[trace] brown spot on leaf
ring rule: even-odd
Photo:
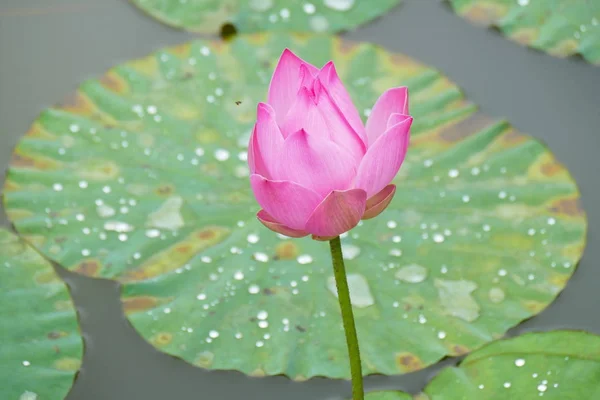
[[[176,45],[169,48],[170,52],[179,56],[188,56],[190,51],[190,47],[189,43],[184,43],[182,44]]]
[[[76,358],[69,357],[65,357],[54,362],[54,367],[59,370],[64,371],[76,371],[80,368],[81,364],[81,360]]]
[[[113,161],[101,159],[88,158],[84,158],[78,161],[76,167],[77,175],[85,179],[95,181],[105,181],[116,180],[120,173],[120,166]]]
[[[67,333],[63,331],[52,331],[47,334],[48,339],[54,340],[67,336]]]
[[[60,104],[61,107],[67,110],[74,110],[80,108],[81,108],[85,105],[85,101],[79,93],[75,91],[68,94]]]
[[[533,300],[523,301],[522,303],[525,308],[533,314],[537,314],[539,313],[546,308],[548,304],[546,303],[541,302]]]
[[[566,274],[557,274],[555,273],[550,276],[549,281],[553,285],[561,288],[565,286],[568,281],[570,277],[570,275]]]
[[[122,304],[124,312],[128,314],[140,312],[155,308],[158,304],[158,299],[154,297],[150,296],[139,296],[135,297],[131,297],[122,299]]]
[[[70,93],[60,104],[60,107],[66,111],[76,114],[87,116],[94,114],[96,109],[95,105],[84,95],[78,91]]]
[[[524,135],[513,129],[501,136],[501,139],[503,143],[509,145],[513,145],[520,144],[528,140],[527,136]]]
[[[19,168],[37,169],[42,170],[47,170],[56,169],[60,163],[50,158],[39,156],[34,157],[20,153],[18,148],[11,157],[11,166]]]
[[[452,355],[456,356],[463,355],[469,353],[470,350],[466,346],[458,344],[454,344],[451,348]]]
[[[209,240],[217,236],[217,232],[215,229],[211,228],[206,228],[197,233],[197,237],[202,240]]]
[[[34,167],[35,165],[35,161],[30,157],[14,153],[11,158],[10,165],[13,167],[23,168]]]
[[[565,198],[552,202],[549,208],[550,211],[554,213],[566,215],[575,217],[576,216],[580,216],[584,214],[584,211],[582,207],[581,202],[579,198],[572,198],[564,199]]]
[[[544,163],[540,168],[541,172],[543,175],[551,177],[556,175],[564,171],[564,169],[561,164],[559,164],[556,160],[552,160],[551,162]]]
[[[5,194],[7,192],[18,191],[20,187],[14,182],[9,179],[8,178],[5,182],[4,186],[4,190]],[[13,218],[11,214],[11,213],[16,214],[17,214],[21,212],[21,210],[9,209],[6,210],[7,215],[9,218],[9,220],[14,221],[20,218]]]
[[[214,353],[213,353],[209,351],[204,351],[197,356],[193,363],[193,364],[202,368],[208,368],[212,365],[214,358]]]
[[[298,256],[299,252],[298,246],[292,241],[285,241],[278,244],[275,249],[275,259],[289,260],[294,259]]]
[[[31,126],[25,134],[25,136],[32,138],[44,139],[48,139],[53,140],[57,138],[53,135],[50,135],[46,130],[42,128],[39,122],[36,122]]]
[[[566,57],[573,54],[577,52],[579,45],[578,41],[574,39],[567,39],[559,42],[554,46],[548,49],[548,53],[554,56],[559,57]]]
[[[155,189],[155,193],[161,196],[169,196],[175,192],[175,188],[171,185],[167,184],[159,186]]]
[[[403,66],[410,65],[414,63],[414,61],[409,57],[402,54],[395,53],[390,55],[390,60],[394,65],[402,67]]]
[[[189,244],[186,244],[178,246],[175,249],[176,252],[185,254],[190,252],[193,250],[192,246],[188,245]]]
[[[510,36],[511,39],[522,45],[528,45],[533,42],[536,38],[537,34],[537,29],[531,28],[522,28],[512,33]]]
[[[85,260],[78,264],[74,271],[82,275],[93,277],[97,276],[100,269],[101,269],[101,265],[99,261],[95,260]]]
[[[345,40],[341,40],[337,39],[336,41],[337,47],[340,53],[342,54],[347,53],[351,53],[356,49],[357,45],[357,44],[351,41]]]
[[[116,93],[123,93],[127,90],[127,85],[123,79],[114,71],[110,71],[99,78],[99,82],[105,87]]]
[[[506,12],[507,5],[494,4],[483,2],[479,3],[475,3],[465,10],[461,12],[465,17],[474,22],[485,26],[489,26],[493,24],[501,18]]]
[[[424,368],[424,364],[422,360],[415,355],[411,353],[407,352],[403,352],[401,353],[397,353],[395,358],[396,360],[396,364],[399,370],[403,372],[410,372],[419,370]]]
[[[173,337],[171,333],[165,332],[160,332],[156,334],[150,339],[151,343],[157,346],[164,346],[170,343],[171,342]]]
[[[493,121],[492,119],[481,113],[477,112],[458,122],[446,127],[439,133],[439,137],[446,142],[457,142],[475,134],[490,125]]]

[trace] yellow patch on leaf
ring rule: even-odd
[[[215,226],[211,226],[193,232],[181,241],[162,251],[156,254],[139,267],[125,273],[121,280],[125,282],[136,281],[141,281],[165,274],[174,270],[185,264],[197,254],[222,241],[228,236],[230,232],[227,228]]]

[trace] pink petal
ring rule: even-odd
[[[282,133],[286,138],[290,135],[302,129],[304,129],[308,134],[330,139],[352,154],[357,164],[363,156],[366,150],[365,145],[333,102],[327,91],[319,81],[314,81],[314,91],[305,87],[301,87],[294,103],[288,112],[282,126]]]
[[[352,128],[361,139],[366,146],[367,142],[365,128],[358,111],[352,101],[350,96],[337,73],[334,63],[330,61],[322,68],[316,78],[320,80],[327,90],[333,101],[337,107],[341,112]]]
[[[394,196],[396,191],[396,185],[391,184],[387,186],[382,190],[378,193],[367,200],[365,213],[361,219],[368,219],[373,218],[377,216],[387,208]]]
[[[289,109],[293,103],[301,84],[303,77],[300,76],[300,66],[304,65],[312,76],[316,76],[319,70],[311,64],[305,62],[288,49],[285,49],[282,54],[279,60],[272,77],[268,93],[268,103],[272,105],[275,110],[277,121],[280,126]]]
[[[389,118],[393,113],[408,114],[408,89],[405,87],[399,87],[390,89],[383,93],[376,102],[366,123],[366,132],[368,139],[368,145],[370,146],[386,131]]]
[[[252,150],[254,158],[255,170],[251,173],[258,173],[269,179],[275,179],[274,171],[279,156],[283,147],[284,139],[278,126],[275,119],[275,113],[270,105],[263,103],[259,103],[257,110],[257,120],[253,134],[252,146]]]
[[[317,135],[308,135],[303,129],[287,137],[284,144],[277,171],[277,176],[281,179],[297,183],[320,194],[323,198],[333,190],[344,190],[349,188],[356,173],[357,164],[352,155],[342,148],[334,143]]]
[[[280,124],[282,133],[285,138],[298,131],[303,129],[311,134],[330,138],[330,131],[321,113],[315,103],[315,99],[309,88],[301,87],[298,92],[293,104],[289,110],[287,115],[282,124]]]
[[[309,218],[304,229],[317,237],[326,237],[337,236],[351,229],[356,226],[362,217],[365,210],[367,196],[365,191],[358,189],[352,189],[344,191],[332,191],[317,207]]]
[[[251,174],[259,174],[266,177],[270,179],[271,177],[269,172],[265,164],[257,142],[257,129],[255,124],[253,131],[250,138],[248,149],[248,163]]]
[[[365,153],[366,147],[362,139],[352,127],[342,112],[334,102],[327,88],[318,79],[314,83],[314,90],[316,94],[316,108],[324,120],[330,136],[333,141],[345,149],[353,155],[358,163]],[[307,128],[306,128],[309,133],[313,133]]]
[[[286,181],[275,181],[269,180],[257,174],[250,175],[251,186],[258,203],[276,221],[294,230],[303,230],[308,218],[316,207],[321,201],[324,198],[313,191],[295,183]]]
[[[358,169],[355,183],[355,187],[363,189],[367,192],[369,198],[381,191],[386,186],[391,182],[397,173],[405,157],[409,143],[410,129],[413,119],[409,117],[397,124],[392,126],[370,146]]]
[[[284,225],[278,222],[270,215],[264,210],[260,210],[257,214],[257,218],[261,223],[274,232],[282,234],[289,237],[298,238],[303,237],[308,235],[310,233],[300,230],[295,230]]]
[[[257,173],[257,166],[256,165],[258,160],[256,159],[261,155],[255,155],[256,129],[256,125],[255,125],[252,132],[249,142],[248,147],[248,164],[251,175]],[[264,171],[260,171],[259,173],[264,176]]]
[[[410,115],[397,113],[392,113],[394,114],[391,114],[387,121],[386,130],[395,125],[411,117]]]
[[[299,69],[300,83],[300,87],[307,87],[305,88],[310,89],[312,88],[315,77],[311,72],[311,71],[305,64],[301,64]]]

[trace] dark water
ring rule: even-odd
[[[515,329],[511,333],[564,327],[585,329],[600,333],[600,318],[597,311],[600,295],[597,286],[600,281],[598,228],[600,221],[600,181],[598,177],[600,141],[600,69],[577,59],[560,60],[509,42],[495,32],[472,26],[453,14],[447,5],[434,0],[404,0],[405,4],[374,23],[344,36],[351,39],[376,42],[391,50],[405,53],[440,69],[465,90],[466,95],[489,115],[510,120],[517,128],[546,142],[573,174],[580,186],[590,225],[587,250],[577,272],[559,299],[540,315]],[[83,80],[96,76],[115,64],[188,39],[193,36],[166,27],[142,15],[124,0],[0,0],[0,167],[6,169],[12,147],[41,110],[63,98]],[[139,337],[123,316],[118,298],[119,287],[113,282],[89,279],[64,272],[63,276],[71,287],[79,311],[86,344],[84,365],[69,399],[216,399],[339,399],[349,394],[349,383],[318,378],[301,384],[282,377],[255,379],[232,372],[206,372],[157,351]],[[438,368],[399,377],[368,377],[366,388],[396,388],[417,392]],[[50,7],[60,5],[63,12],[5,12],[17,8]],[[0,223],[7,223],[0,209]]]

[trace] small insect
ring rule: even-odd
[[[242,101],[238,101],[240,100],[236,101],[235,100],[235,104],[239,106],[240,105],[242,104]]]

